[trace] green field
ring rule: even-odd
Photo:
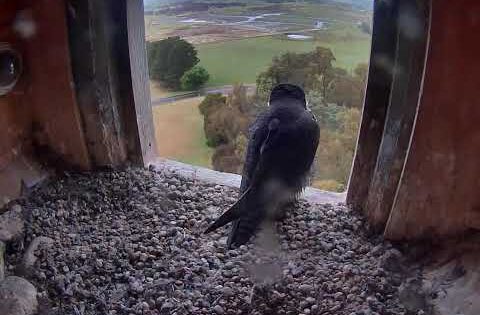
[[[257,75],[266,69],[271,62],[272,58],[286,52],[306,52],[311,51],[318,46],[328,47],[332,50],[337,60],[336,66],[344,68],[350,71],[359,63],[368,61],[370,50],[370,40],[368,36],[353,34],[343,36],[339,33],[337,37],[327,36],[326,40],[315,40],[307,41],[289,40],[278,37],[261,37],[244,39],[240,40],[199,45],[198,44],[197,48],[201,62],[200,63],[210,74],[211,78],[207,85],[211,86],[224,85],[239,83],[255,83]]]
[[[185,19],[194,18],[201,20],[209,20],[208,14],[242,15],[253,16],[264,13],[284,12],[284,15],[265,17],[265,21],[285,23],[287,28],[277,29],[273,27],[267,32],[252,32],[252,37],[244,39],[226,40],[217,42],[197,44],[203,41],[191,41],[196,47],[201,64],[210,73],[210,79],[207,85],[211,87],[229,85],[237,83],[255,84],[258,74],[267,69],[273,58],[287,52],[303,53],[312,51],[319,46],[330,48],[336,59],[335,66],[351,71],[360,63],[369,62],[371,36],[362,32],[358,26],[360,22],[370,21],[372,13],[362,10],[356,10],[344,5],[317,4],[306,2],[282,4],[274,4],[259,0],[230,0],[247,3],[244,7],[215,8],[205,12],[186,12],[175,16],[159,15],[153,16],[147,15],[145,19],[147,39],[160,40],[180,30],[208,29],[203,25],[188,25],[180,21]],[[202,98],[195,98],[157,106],[153,108],[156,135],[160,156],[187,163],[212,168],[211,159],[214,151],[206,145],[206,140],[203,128],[203,117],[197,109]],[[168,91],[159,84],[151,83],[151,99],[166,97],[183,92]],[[312,40],[291,40],[281,33],[312,35]],[[312,30],[316,18],[326,22],[327,28],[320,30]],[[337,183],[326,181],[317,184],[326,189],[334,189]],[[215,40],[218,34],[205,32]],[[182,32],[183,36],[188,36],[188,32]],[[279,35],[268,35],[274,33]]]
[[[370,13],[366,11],[353,10],[350,6],[338,3],[334,4],[322,3],[293,3],[293,2],[273,4],[262,1],[244,1],[245,6],[220,8],[211,9],[211,13],[220,14],[230,14],[235,15],[246,14],[250,14],[253,12],[288,12],[290,16],[295,16],[298,18],[315,17],[313,18],[341,21],[350,23],[354,23],[361,20],[370,19]]]
[[[206,145],[206,140],[203,128],[203,117],[198,110],[198,106],[203,99],[202,97],[199,97],[166,104],[153,107],[153,114],[158,151],[161,157],[172,159],[194,165],[206,167],[211,167],[211,157],[214,151]]]
[[[245,6],[238,6],[222,8],[212,8],[207,12],[185,12],[177,16],[167,15],[145,15],[146,34],[155,40],[173,32],[183,29],[201,29],[202,25],[188,25],[179,21],[189,18],[204,20],[212,19],[208,14],[217,15],[229,15],[252,16],[263,13],[269,13],[282,12],[282,15],[265,17],[264,21],[275,21],[275,23],[285,23],[290,33],[300,30],[308,30],[312,27],[315,20],[321,20],[326,23],[327,29],[312,31],[307,35],[313,35],[315,39],[303,41],[297,40],[290,40],[281,35],[258,37],[200,44],[196,45],[200,60],[200,65],[207,69],[211,76],[208,86],[230,85],[236,83],[255,83],[257,75],[268,67],[273,57],[286,52],[306,52],[314,50],[318,46],[331,48],[337,60],[336,65],[350,71],[359,63],[368,61],[370,50],[370,35],[363,33],[357,25],[361,22],[370,21],[372,12],[362,10],[357,10],[345,5],[306,2],[270,3],[260,0],[249,1],[238,0],[234,2],[243,2]],[[269,30],[276,33],[275,26]],[[165,2],[157,1],[159,5]],[[283,28],[280,33],[287,31]]]

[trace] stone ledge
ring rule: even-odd
[[[16,199],[41,182],[48,178],[49,174],[48,170],[44,168],[33,159],[23,155],[19,155],[14,159],[2,168],[0,170],[0,209],[6,205],[11,201]]]
[[[36,313],[38,305],[37,298],[37,290],[30,282],[22,278],[14,276],[6,277],[0,284],[0,314],[5,315],[31,315]]]
[[[215,184],[236,188],[240,188],[241,176],[237,174],[226,173],[212,170],[207,168],[195,166],[176,161],[160,158],[159,158],[149,164],[154,167],[154,169],[178,174],[187,177]],[[317,189],[311,187],[307,187],[302,196],[303,198],[312,203],[326,203],[335,204],[344,203],[346,194],[344,193],[338,193],[325,191]]]

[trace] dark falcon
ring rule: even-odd
[[[320,131],[318,124],[313,114],[308,110],[305,95],[302,89],[296,86],[288,84],[280,84],[271,91],[269,102],[269,108],[258,116],[252,127],[242,177],[239,200],[209,227],[204,233],[209,233],[228,223],[233,221],[227,245],[230,249],[245,244],[262,226],[263,222],[270,222],[282,216],[283,209],[286,204],[295,200],[307,183],[307,177],[315,155],[319,141]]]

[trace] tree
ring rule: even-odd
[[[367,76],[369,67],[368,63],[359,63],[354,70],[355,76],[359,78],[362,82],[363,83],[365,83]]]
[[[149,67],[149,74],[152,79],[162,81],[167,87],[176,88],[180,88],[180,79],[186,71],[190,69],[198,63],[199,61],[195,47],[191,44],[179,37],[171,37],[169,38],[155,42],[149,42],[147,46]]]
[[[181,86],[183,90],[196,90],[206,83],[209,80],[210,76],[206,69],[198,65],[185,72],[181,78]]]
[[[316,159],[314,163],[315,175],[313,183],[315,187],[328,190],[341,191],[346,187],[355,149],[361,113],[359,109],[355,107],[347,107],[333,103],[325,103],[319,91],[312,91],[308,95],[311,110],[316,116],[321,127],[321,136]]]
[[[230,97],[228,99],[220,94],[213,94],[205,96],[205,98],[199,106],[200,111],[204,117],[204,129],[207,140],[207,145],[211,147],[215,148],[221,145],[235,145],[235,140],[240,133],[246,134],[248,128],[249,120],[245,113],[241,112],[239,108],[232,104]]]
[[[199,106],[200,113],[204,116],[204,130],[207,141],[207,145],[214,148],[220,145],[228,142],[228,139],[226,137],[224,128],[223,123],[223,119],[224,113],[227,107],[227,98],[219,94],[208,94],[204,99]]]
[[[340,106],[361,108],[365,90],[366,79],[368,71],[368,64],[360,62],[354,70],[354,74],[352,75],[348,74],[344,69],[334,68],[335,73],[329,84],[328,88],[325,92],[325,101],[328,103],[334,103]]]
[[[235,85],[232,92],[227,98],[219,94],[213,94],[207,95],[198,108],[204,117],[204,129],[207,140],[207,145],[215,149],[212,159],[212,164],[215,170],[234,173],[240,173],[242,169],[243,161],[248,140],[247,141],[248,128],[254,116],[255,107],[253,101],[247,94],[247,89],[241,85]]]
[[[367,63],[359,63],[355,69],[354,72],[356,79],[360,81],[362,86],[361,91],[362,98],[364,97],[366,86],[367,76],[368,78],[369,64]]]
[[[365,21],[364,21],[360,23],[359,28],[364,32],[367,34],[371,35],[372,33],[372,27],[370,23]]]
[[[355,148],[360,119],[363,94],[368,68],[367,64],[359,64],[352,73],[333,66],[334,56],[329,49],[319,47],[310,53],[286,53],[274,58],[269,68],[257,77],[257,96],[248,96],[244,87],[235,85],[231,95],[226,98],[220,95],[208,95],[199,107],[204,117],[204,126],[209,145],[215,149],[212,159],[214,169],[221,171],[240,173],[248,138],[247,128],[265,103],[265,99],[274,85],[285,82],[298,84],[306,90],[309,107],[316,116],[321,126],[321,138],[314,165],[313,185],[328,190],[343,191],[347,183]]]
[[[337,76],[332,80],[326,95],[326,101],[329,103],[334,103],[340,106],[349,107],[355,107],[360,108],[362,104],[363,98],[363,85],[362,81],[350,75],[343,76]]]
[[[315,167],[317,172],[316,179],[332,179],[343,185],[347,183],[353,157],[355,151],[358,129],[360,121],[360,111],[356,108],[350,108],[340,107],[341,110],[336,114],[337,124],[338,128],[334,129],[323,128],[321,132],[321,136],[317,158]]]
[[[322,129],[326,128],[331,130],[335,130],[339,128],[339,122],[337,118],[338,113],[344,109],[342,107],[337,105],[338,104],[324,102],[323,98],[320,92],[316,91],[311,91],[307,96],[309,102],[309,106],[312,111],[315,115],[319,122]]]
[[[257,78],[257,93],[261,98],[266,99],[273,86],[282,83],[289,83],[298,85],[307,91],[314,90],[321,90],[324,94],[335,75],[335,71],[332,65],[335,60],[333,53],[329,48],[317,47],[314,51],[305,53],[294,53],[288,52],[272,59],[272,63],[267,70],[261,73]]]
[[[222,95],[217,93],[218,94],[208,94],[200,104],[199,107],[199,112],[207,118],[210,114],[211,113],[221,108],[226,105],[227,98],[226,97]]]

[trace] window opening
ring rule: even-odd
[[[372,27],[373,1],[269,1],[170,1],[148,0],[145,4],[145,24],[153,113],[159,156],[224,172],[241,173],[245,151],[248,141],[248,128],[255,117],[266,105],[266,99],[272,86],[278,83],[294,83],[303,87],[307,95],[310,108],[321,123],[321,139],[313,169],[311,185],[321,189],[340,192],[346,189],[356,144],[368,68]]]

